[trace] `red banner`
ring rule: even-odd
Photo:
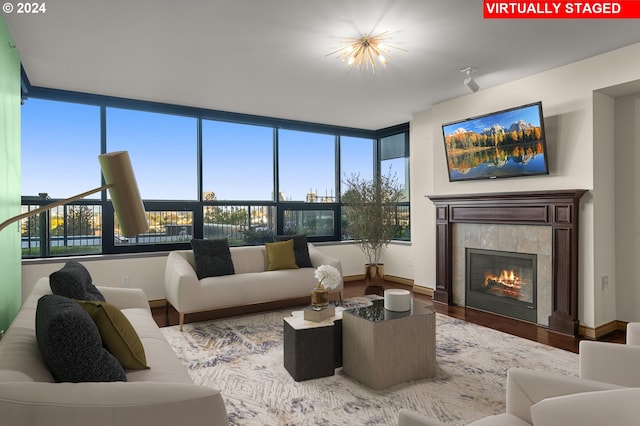
[[[503,1],[483,0],[483,15],[485,19],[635,19],[640,18],[640,1],[615,1],[611,2],[597,1],[583,1],[579,2],[567,1],[523,1],[519,0]]]

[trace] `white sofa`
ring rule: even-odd
[[[582,378],[631,387],[640,387],[640,344],[640,323],[628,323],[626,331],[626,344],[591,341],[585,340],[581,341],[579,350],[580,358],[580,374]]]
[[[627,388],[611,384],[574,377],[570,377],[518,368],[508,370],[506,393],[506,413],[487,417],[469,424],[475,426],[559,426],[609,425],[624,426],[637,425],[640,418],[640,388]],[[398,422],[398,426],[444,426],[444,424],[414,411],[400,410]]]
[[[56,383],[43,361],[36,342],[35,327],[36,310],[38,299],[45,294],[51,294],[48,278],[42,278],[36,284],[0,343],[0,424],[16,426],[25,425],[35,426],[48,425],[72,426],[99,425],[111,426],[148,425],[228,425],[228,420],[223,398],[219,391],[195,384],[167,342],[153,319],[146,296],[141,289],[98,287],[108,302],[119,308],[134,327],[143,344],[149,369],[139,370],[125,370],[127,382],[108,382]]]
[[[341,262],[323,253],[311,244],[308,244],[309,254],[313,267],[268,271],[268,262],[265,246],[252,246],[230,247],[235,274],[198,279],[195,268],[195,258],[192,250],[180,250],[171,252],[167,259],[165,274],[165,298],[180,314],[179,324],[182,331],[185,314],[238,306],[310,296],[310,292],[317,284],[314,274],[316,267],[326,264],[336,267],[342,273]],[[343,288],[343,281],[336,290],[341,292]]]

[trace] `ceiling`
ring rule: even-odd
[[[459,70],[470,66],[477,70],[474,76],[481,90],[640,41],[640,25],[634,20],[484,20],[481,0],[190,0],[58,0],[46,3],[46,13],[34,15],[4,14],[31,85],[279,118],[374,130],[410,121],[413,114],[427,109],[437,103],[471,93],[462,83],[464,76]],[[339,48],[344,39],[388,30],[392,44],[407,50],[394,52],[389,64],[373,73],[350,68],[329,53]]]

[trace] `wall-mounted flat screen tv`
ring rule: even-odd
[[[458,121],[442,125],[449,177],[450,182],[467,180],[488,179],[549,174],[542,108],[541,102],[534,103]]]

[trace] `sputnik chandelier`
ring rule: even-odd
[[[347,46],[341,48],[324,56],[330,56],[336,54],[339,60],[346,61],[348,66],[358,68],[361,72],[363,68],[371,69],[375,74],[376,68],[376,61],[385,66],[390,55],[391,49],[406,51],[406,50],[386,43],[388,30],[375,35],[369,35],[365,34],[357,38],[351,38],[343,41]]]

